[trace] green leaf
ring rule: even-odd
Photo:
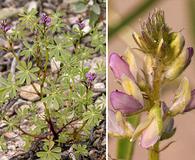
[[[49,108],[53,110],[58,110],[60,107],[61,106],[64,104],[65,97],[63,95],[64,93],[62,89],[57,87],[57,86],[54,85],[56,84],[51,84],[50,89],[46,89],[45,87],[44,92],[47,96],[41,100],[46,103]]]
[[[95,3],[92,7],[91,10],[92,8],[92,10],[95,14],[100,15],[101,11],[101,9],[99,5],[100,4]]]
[[[87,121],[88,125],[92,125],[94,126],[98,124],[101,119],[103,119],[102,113],[101,115],[102,110],[91,105],[88,111],[83,113],[83,118],[84,116],[83,121]]]
[[[39,68],[37,67],[32,67],[32,62],[29,62],[27,65],[25,61],[21,61],[21,62],[17,68],[19,70],[16,75],[16,77],[19,81],[20,84],[24,84],[26,82],[28,84],[29,84],[33,81],[37,80],[37,76],[34,74],[39,71]]]
[[[78,144],[78,145],[75,144],[72,146],[75,151],[75,153],[77,157],[77,159],[80,155],[87,156],[88,154],[87,146],[85,145]]]
[[[0,95],[1,101],[4,101],[6,98],[6,96],[9,96],[9,98],[14,98],[16,96],[19,83],[18,85],[18,83],[13,81],[13,79],[12,74],[9,74],[7,80],[2,77],[0,77]]]
[[[60,160],[61,158],[61,148],[59,147],[54,147],[54,144],[56,144],[52,141],[45,141],[44,145],[43,147],[44,151],[37,152],[37,156],[41,158],[41,160]]]
[[[86,11],[87,9],[87,4],[86,4],[82,2],[78,2],[76,3],[75,3],[71,5],[73,12],[77,13],[81,13]]]
[[[36,17],[37,11],[34,9],[33,8],[30,12],[26,10],[25,9],[24,13],[20,14],[20,18],[19,19],[21,23],[21,25],[23,25],[31,30],[33,30],[36,26],[37,28],[38,20]]]

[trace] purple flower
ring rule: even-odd
[[[84,21],[80,22],[81,21],[77,20],[76,23],[79,27],[81,30],[85,27],[85,25]]]
[[[4,32],[5,32],[5,33],[11,29],[11,26],[7,24],[6,20],[2,20],[4,21],[1,21],[0,25],[0,29]]]
[[[134,79],[134,78],[129,68],[129,66],[127,62],[122,59],[122,57],[120,57],[117,53],[113,53],[110,55],[109,64],[109,65],[111,69],[112,70],[114,75],[117,79],[121,80],[122,76],[125,75],[132,79],[133,81]]]
[[[86,77],[88,82],[90,83],[94,81],[97,76],[95,73],[88,72],[87,74],[86,72]]]
[[[122,92],[118,91],[113,91],[110,96],[111,106],[112,104],[113,110],[118,111],[119,111],[125,115],[129,115],[137,111],[138,111],[143,108],[143,107],[139,101],[132,96]]]
[[[45,13],[41,13],[39,22],[42,24],[44,24],[46,26],[50,26],[51,22],[51,18]]]

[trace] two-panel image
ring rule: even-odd
[[[195,60],[193,56],[195,40],[195,0],[66,0],[0,0],[0,160],[195,160],[195,80]]]

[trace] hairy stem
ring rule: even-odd
[[[152,104],[155,106],[157,106],[161,107],[160,95],[161,81],[162,74],[163,70],[163,65],[159,57],[157,55],[155,58],[156,62],[155,60],[155,65],[153,69],[154,71],[153,89],[152,92]],[[149,160],[159,160],[159,142],[160,144],[159,140],[154,146],[149,149]]]

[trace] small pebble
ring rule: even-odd
[[[40,99],[40,98],[39,94],[38,96],[32,85],[29,85],[21,87],[20,94],[20,96],[24,99],[31,101],[36,101]],[[40,91],[40,85],[36,83],[34,83],[34,84],[38,91]]]

